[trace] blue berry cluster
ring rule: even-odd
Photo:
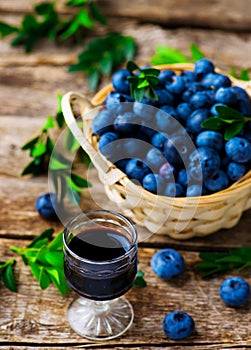
[[[214,193],[225,189],[240,178],[250,169],[251,159],[251,123],[247,123],[238,135],[228,141],[224,141],[224,132],[203,129],[201,125],[203,121],[212,116],[217,116],[216,106],[221,105],[228,106],[237,110],[246,116],[251,117],[251,103],[250,98],[244,89],[231,85],[231,80],[225,75],[216,72],[213,63],[209,60],[204,58],[195,62],[194,71],[184,71],[179,75],[171,70],[164,70],[159,73],[159,84],[154,88],[159,100],[148,100],[145,96],[141,102],[135,101],[130,94],[130,85],[127,78],[132,74],[127,70],[122,68],[111,77],[114,90],[107,95],[104,105],[92,122],[92,128],[93,134],[98,136],[98,146],[101,153],[136,182],[152,193],[174,197],[196,196]]]

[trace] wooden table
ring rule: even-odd
[[[11,293],[1,283],[0,290],[0,349],[72,349],[76,348],[109,349],[204,349],[243,349],[251,346],[251,302],[239,309],[233,309],[225,306],[219,297],[219,287],[223,279],[232,273],[227,274],[208,280],[202,280],[195,268],[199,251],[214,251],[251,245],[250,225],[251,221],[250,211],[244,214],[240,222],[234,229],[222,231],[205,238],[197,238],[186,241],[175,241],[167,236],[155,235],[140,243],[139,253],[140,267],[144,272],[148,287],[131,289],[127,295],[135,310],[135,320],[130,330],[121,338],[98,344],[83,339],[71,330],[66,319],[66,309],[76,295],[72,293],[65,298],[52,286],[42,292],[28,269],[17,256],[15,274],[18,284],[18,293]],[[76,60],[76,55],[82,48],[68,45],[57,46],[52,43],[45,42],[30,55],[24,54],[23,48],[9,48],[10,38],[0,42],[0,157],[1,161],[0,176],[0,261],[16,256],[7,248],[12,245],[21,246],[25,245],[43,230],[52,226],[58,231],[62,229],[62,225],[48,222],[39,217],[34,208],[34,204],[37,196],[48,191],[47,177],[21,177],[20,173],[29,160],[28,155],[21,151],[20,147],[39,130],[47,115],[55,112],[57,105],[56,94],[74,90],[92,97],[85,79],[80,73],[72,74],[67,73],[67,67]],[[205,2],[191,1],[188,8],[185,0],[176,5],[170,0],[151,2],[134,1],[129,7],[128,1],[111,1],[99,1],[103,9],[109,16],[109,28],[135,37],[138,45],[137,62],[145,65],[154,53],[154,47],[159,44],[168,45],[188,53],[190,43],[194,42],[198,44],[204,53],[223,69],[229,70],[231,66],[251,68],[250,2],[238,1],[238,8],[235,1],[226,1]],[[155,252],[164,247],[173,247],[183,254],[186,264],[185,272],[179,277],[169,282],[162,280],[154,275],[150,267],[150,259]],[[161,325],[165,314],[176,309],[180,309],[192,315],[196,324],[196,333],[189,338],[181,341],[170,341],[163,333]],[[13,24],[19,23],[23,14],[31,10],[31,2],[24,0],[0,0],[0,19]],[[115,205],[107,201],[103,188],[97,178],[96,169],[90,171],[94,196],[103,207],[117,209]],[[82,209],[86,210],[97,206],[87,188],[83,194]],[[105,29],[98,27],[95,31],[90,33],[90,37],[100,35]],[[241,274],[251,283],[250,270]],[[221,20],[218,16],[221,12],[225,14]],[[102,85],[107,84],[108,80],[103,80]]]

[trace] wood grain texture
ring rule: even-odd
[[[237,310],[225,306],[219,297],[219,288],[222,278],[217,278],[207,281],[202,280],[195,269],[195,265],[198,261],[198,253],[181,251],[186,263],[186,268],[183,274],[172,281],[163,281],[152,272],[150,265],[150,260],[156,249],[140,249],[139,250],[140,269],[144,271],[148,286],[144,288],[136,288],[129,291],[126,295],[134,307],[135,319],[132,327],[124,337],[102,344],[94,344],[78,336],[69,328],[66,318],[66,311],[68,306],[75,297],[73,293],[64,298],[60,296],[57,290],[52,286],[42,292],[36,282],[32,277],[28,267],[24,266],[18,257],[15,272],[18,284],[18,293],[13,293],[1,287],[0,312],[0,344],[16,343],[22,345],[40,344],[49,348],[51,343],[72,346],[81,345],[99,349],[103,347],[107,348],[132,346],[136,348],[148,344],[149,348],[160,347],[164,348],[181,345],[192,346],[207,346],[212,345],[216,348],[223,348],[229,344],[230,338],[232,346],[237,344],[244,346],[251,345],[250,323],[251,319],[251,301],[244,307]],[[180,342],[169,340],[164,334],[161,326],[164,315],[174,310],[182,310],[189,313],[194,319],[196,324],[196,331],[193,336]],[[21,246],[28,243],[21,240],[1,239],[0,256],[10,257],[15,255],[8,251],[9,245],[17,245]],[[251,281],[250,276],[246,275],[247,281]]]
[[[110,17],[113,16],[117,18],[124,17],[135,18],[140,21],[148,21],[152,23],[156,23],[167,26],[190,26],[195,27],[218,28],[232,30],[249,30],[251,27],[251,5],[249,1],[241,0],[237,1],[233,0],[214,0],[213,2],[208,0],[193,0],[189,1],[183,0],[176,1],[172,0],[157,0],[153,1],[147,0],[137,0],[130,2],[123,0],[118,1],[114,0],[98,0],[97,3],[105,14]],[[32,11],[32,5],[41,2],[37,0],[30,1],[26,0],[20,1],[16,0],[1,0],[0,5],[0,12],[6,13],[13,12],[19,12],[24,13]],[[64,1],[60,0],[58,3],[58,10],[67,12],[63,7]]]

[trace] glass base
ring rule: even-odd
[[[134,313],[132,306],[126,298],[122,297],[113,300],[105,301],[95,301],[80,297],[72,302],[68,309],[67,315],[68,321],[71,327],[75,332],[84,337],[91,340],[109,340],[118,337],[128,330],[133,321]]]

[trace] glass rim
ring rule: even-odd
[[[68,222],[63,231],[63,248],[69,252],[74,258],[80,261],[98,265],[104,265],[108,263],[115,263],[127,257],[131,252],[136,245],[137,243],[137,237],[138,239],[137,231],[135,225],[130,219],[126,217],[122,214],[118,212],[102,209],[93,209],[95,210],[90,210],[84,211],[75,216]],[[69,227],[73,222],[73,221],[77,219],[84,214],[88,217],[89,216],[87,215],[93,213],[102,213],[111,214],[118,217],[128,224],[129,228],[130,226],[134,233],[133,241],[130,243],[130,247],[128,251],[127,251],[122,255],[112,259],[99,261],[94,260],[81,257],[72,251],[66,241],[66,235],[68,231],[69,233]]]

